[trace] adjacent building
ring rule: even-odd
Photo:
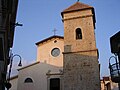
[[[101,81],[101,90],[119,90],[119,87],[117,83],[112,82],[111,78],[109,77],[111,76],[106,76],[102,78]]]
[[[13,43],[14,33],[16,20],[16,16],[18,3],[18,0],[0,0],[0,90],[4,90],[5,89],[4,86],[5,86],[4,83],[6,80],[7,67],[9,63],[9,52],[11,47],[12,49]]]

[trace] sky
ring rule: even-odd
[[[22,61],[23,65],[26,65],[36,61],[36,58],[37,48],[35,44],[35,43],[48,37],[53,35],[54,34],[53,30],[55,29],[57,30],[56,35],[58,35],[63,36],[64,34],[63,24],[61,14],[62,11],[70,6],[75,3],[76,3],[77,0],[19,0],[17,16],[16,22],[23,24],[23,26],[21,27],[17,26],[15,29],[14,43],[13,46],[12,50],[14,54],[18,54],[22,57]],[[80,0],[80,2],[87,4],[94,7],[95,11],[96,19],[96,27],[95,31],[97,48],[98,48],[99,52],[99,62],[101,66],[101,70],[100,73],[101,77],[110,75],[109,74],[109,70],[108,65],[110,56],[114,54],[111,54],[110,43],[109,39],[112,36],[119,31],[120,31],[120,0]],[[16,62],[19,62],[15,59],[13,62],[13,69],[15,69],[17,67]]]

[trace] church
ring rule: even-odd
[[[9,90],[100,90],[100,69],[98,59],[98,49],[96,48],[95,33],[94,31],[95,27],[96,20],[95,19],[95,14],[94,9],[93,7],[78,1],[69,7],[65,9],[61,12],[62,20],[64,27],[64,36],[60,36],[54,35],[36,43],[37,47],[37,55],[36,62],[18,69],[18,75],[14,77],[12,77],[10,81],[12,85],[11,89]]]

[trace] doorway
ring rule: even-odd
[[[50,81],[50,90],[60,90],[60,79],[58,78],[51,78]]]

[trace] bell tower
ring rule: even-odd
[[[64,73],[63,77],[64,85],[64,90],[100,90],[100,75],[98,57],[98,50],[96,47],[95,35],[94,31],[95,27],[95,21],[96,23],[95,17],[94,8],[91,6],[84,4],[80,2],[76,2],[76,3],[66,9],[61,13],[62,17],[62,20],[64,24],[64,47],[63,58],[64,62],[63,69]]]

